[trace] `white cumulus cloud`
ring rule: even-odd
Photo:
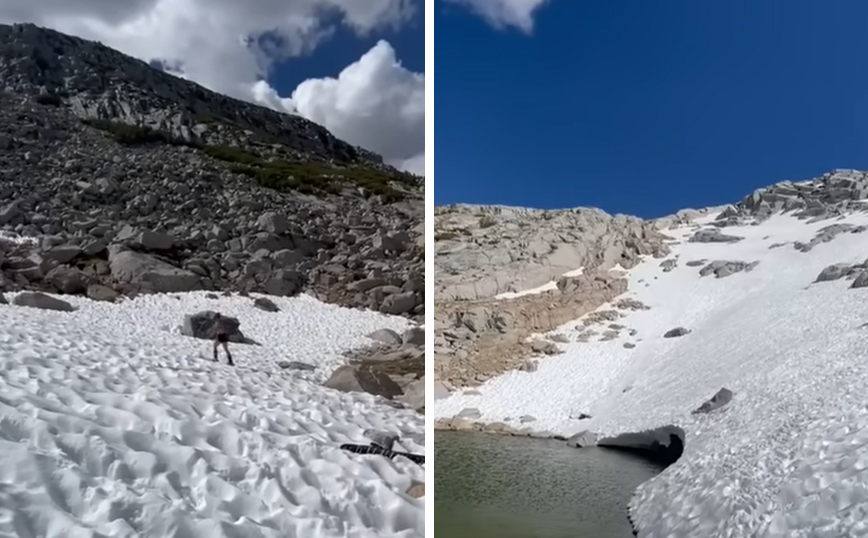
[[[338,137],[349,141],[364,140],[366,148],[386,156],[389,163],[421,175],[424,171],[424,136],[425,118],[424,75],[415,73],[403,68],[397,60],[394,49],[385,41],[380,41],[356,62],[347,67],[335,78],[310,79],[302,82],[289,98],[281,98],[263,81],[255,89],[257,100],[270,106],[295,112],[327,127]]]
[[[513,26],[529,34],[533,29],[535,11],[550,0],[446,0],[453,3],[462,5],[484,18],[488,23],[497,28]]]
[[[338,137],[381,154],[392,164],[417,166],[424,157],[424,75],[410,72],[400,65],[390,44],[381,42],[334,78],[303,81],[290,96],[280,97],[265,81],[274,63],[312,52],[341,25],[364,37],[382,28],[402,26],[421,5],[415,0],[0,0],[0,23],[29,22],[100,42],[145,61],[158,60],[179,70],[174,72],[213,90],[239,98],[293,111],[326,126]]]

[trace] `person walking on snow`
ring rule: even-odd
[[[228,348],[229,336],[229,327],[228,320],[218,313],[215,314],[215,322],[212,331],[212,338],[214,338],[213,349],[213,358],[215,362],[219,362],[218,357],[218,346],[222,345],[227,357],[228,363],[231,366],[235,366],[230,352]]]

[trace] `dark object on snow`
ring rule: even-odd
[[[306,371],[312,371],[316,369],[316,366],[301,362],[295,361],[281,361],[276,364],[281,368],[286,369]]]
[[[363,392],[381,396],[388,399],[392,399],[403,394],[401,387],[384,373],[373,370],[369,367],[356,364],[339,366],[322,386],[344,392]]]
[[[222,346],[226,354],[228,363],[231,367],[235,365],[228,347],[229,337],[229,331],[237,330],[237,320],[228,321],[232,318],[226,318],[219,313],[215,313],[213,325],[211,331],[212,337],[214,338],[213,351],[214,362],[218,362],[218,347]]]
[[[38,292],[22,292],[13,298],[12,304],[18,306],[22,306],[40,309],[67,312],[72,312],[76,310],[72,305],[66,302]]]
[[[246,344],[255,344],[256,342],[244,336],[239,329],[240,323],[238,319],[220,314],[214,311],[204,311],[194,314],[185,316],[183,324],[181,327],[181,334],[192,337],[209,340],[215,340],[217,332],[222,332],[228,335],[228,342]]]
[[[665,338],[671,338],[684,336],[690,333],[690,330],[682,327],[677,327],[666,332],[663,336]]]
[[[424,455],[418,455],[402,452],[390,450],[375,444],[372,444],[368,446],[352,444],[342,444],[340,448],[357,454],[370,455],[381,455],[390,459],[391,459],[397,456],[403,456],[420,465],[424,465],[425,461]]]
[[[733,392],[725,388],[723,388],[715,394],[711,399],[703,403],[700,407],[693,411],[691,414],[708,413],[722,407],[731,401],[733,396]]]
[[[267,312],[276,312],[280,311],[279,307],[271,300],[265,297],[261,297],[254,300],[254,307]]]

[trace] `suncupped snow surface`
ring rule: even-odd
[[[646,259],[628,273],[630,296],[651,308],[628,313],[616,323],[638,331],[632,338],[625,331],[614,341],[562,344],[565,354],[541,360],[537,372],[509,372],[477,388],[479,395],[458,394],[435,402],[434,415],[449,418],[464,408],[479,408],[486,423],[529,414],[538,419],[531,426],[567,436],[586,429],[608,435],[676,424],[686,431],[685,451],[679,461],[639,488],[631,503],[631,515],[640,537],[868,537],[868,326],[868,288],[851,289],[851,279],[813,283],[824,268],[835,263],[861,264],[868,256],[868,232],[842,234],[803,253],[794,248],[793,242],[809,242],[821,228],[834,224],[868,225],[866,214],[812,223],[779,214],[759,225],[724,228],[723,233],[745,238],[730,244],[686,242],[696,227],[686,226],[665,232],[678,240],[670,257],[678,256],[678,267],[666,273],[658,260]],[[755,268],[720,278],[699,275],[699,260],[760,261]],[[732,402],[707,414],[690,413],[724,387],[734,392]],[[692,331],[681,338],[663,338],[663,334],[679,325]],[[569,336],[582,323],[578,320],[555,331]],[[713,216],[694,222],[709,225]],[[624,348],[626,342],[636,343],[635,349]],[[584,412],[593,418],[576,420]]]
[[[413,481],[424,481],[424,469],[406,459],[356,455],[339,449],[340,443],[369,443],[362,432],[371,428],[400,435],[399,451],[424,452],[424,418],[411,411],[395,409],[366,394],[336,392],[320,384],[344,359],[340,352],[371,342],[364,336],[380,328],[404,329],[407,320],[323,304],[307,296],[274,299],[282,311],[269,314],[253,307],[252,299],[237,296],[209,299],[202,293],[145,296],[115,304],[63,297],[79,308],[68,314],[0,304],[0,537],[136,537],[215,538],[424,536],[424,502],[404,494]],[[230,345],[237,366],[213,363],[210,342],[181,336],[177,330],[185,315],[203,310],[215,310],[240,319],[242,332],[263,345]],[[317,366],[315,371],[282,370],[276,363],[297,360]]]

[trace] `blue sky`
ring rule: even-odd
[[[437,1],[435,23],[435,204],[482,203],[551,208],[593,206],[608,211],[655,218],[681,209],[734,202],[759,187],[787,179],[807,179],[837,168],[868,168],[868,2],[838,0],[834,2],[729,0],[725,2],[621,0],[550,0],[535,12],[530,33],[513,26],[499,27],[458,4],[472,0]]]
[[[414,13],[410,21],[397,29],[385,28],[374,32],[366,36],[360,36],[339,25],[334,35],[314,49],[311,54],[294,58],[275,64],[268,80],[281,94],[289,94],[303,81],[312,78],[335,77],[342,69],[356,61],[381,39],[387,40],[394,49],[404,68],[419,73],[425,73],[424,13],[420,6]]]

